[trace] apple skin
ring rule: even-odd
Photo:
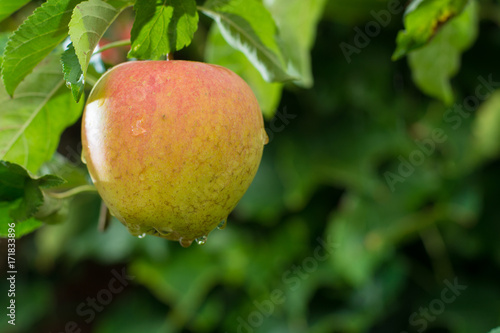
[[[248,188],[257,171],[267,139],[261,111],[256,98],[249,86],[237,75],[224,67],[197,62],[196,61],[135,61],[123,63],[107,71],[94,86],[87,101],[82,120],[82,158],[87,164],[90,175],[99,193],[113,215],[124,224],[133,235],[149,234],[180,241],[181,245],[188,246],[197,238],[201,244],[208,233],[226,219]]]

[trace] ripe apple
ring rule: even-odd
[[[148,234],[179,241],[183,246],[189,246],[193,240],[203,244],[209,232],[219,225],[223,227],[226,219],[246,191],[256,174],[267,138],[263,125],[263,118],[256,98],[249,86],[237,75],[224,67],[197,62],[173,61],[132,61],[115,66],[101,77],[91,92],[84,111],[82,126],[83,159],[87,163],[89,172],[99,193],[113,215],[127,227],[131,234],[142,237]]]

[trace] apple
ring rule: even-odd
[[[170,60],[172,61],[135,61],[123,63],[107,71],[94,86],[88,98],[82,121],[82,158],[87,164],[90,175],[100,195],[112,214],[126,226],[132,235],[143,237],[147,234],[178,241],[184,246],[188,246],[195,240],[200,244],[204,243],[209,232],[218,226],[223,227],[228,215],[240,200],[254,178],[261,160],[263,149],[268,140],[263,124],[263,117],[256,98],[249,86],[235,73],[223,67],[199,62]]]

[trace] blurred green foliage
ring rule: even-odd
[[[478,1],[479,34],[466,53],[442,58],[457,35],[442,37],[447,25],[424,47],[414,52],[425,52],[429,66],[417,67],[428,79],[412,82],[418,54],[410,53],[408,60],[391,61],[397,34],[402,28],[403,12],[390,18],[390,23],[347,61],[339,45],[346,43],[354,44],[358,28],[363,31],[375,13],[386,9],[388,2],[363,0],[331,0],[324,3],[311,53],[313,88],[262,82],[240,53],[229,53],[219,34],[206,18],[200,16],[200,26],[190,46],[175,55],[179,59],[222,61],[228,67],[235,63],[258,86],[268,108],[266,126],[270,138],[257,177],[222,231],[211,232],[206,245],[186,248],[156,237],[135,238],[114,218],[104,234],[96,229],[101,201],[96,193],[82,193],[64,203],[65,221],[57,219],[18,241],[16,258],[19,271],[16,289],[17,318],[15,330],[2,318],[0,332],[63,332],[74,323],[81,332],[111,333],[164,332],[307,332],[329,333],[398,332],[458,333],[487,332],[500,325],[500,211],[497,206],[500,195],[500,73],[497,66],[500,47],[498,20],[491,17],[500,11],[497,1]],[[79,160],[79,123],[64,132],[56,157],[42,169],[62,176],[71,184],[79,185],[88,181],[85,168]],[[454,99],[450,106],[424,95],[437,60],[461,65],[449,87],[445,100]],[[118,292],[109,284],[126,268],[131,280]],[[9,288],[2,268],[0,286],[2,293]],[[7,262],[2,251],[1,268]]]

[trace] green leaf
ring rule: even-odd
[[[9,37],[9,34],[7,33],[0,33],[0,71],[3,63],[3,56],[5,48],[6,45]]]
[[[34,72],[22,82],[13,98],[9,97],[0,83],[0,102],[2,106],[0,113],[0,159],[7,160],[21,165],[34,174],[44,162],[50,160],[57,147],[62,131],[77,120],[81,114],[83,103],[77,104],[73,101],[71,94],[65,87],[59,59],[61,53],[53,53],[38,65]]]
[[[78,102],[82,95],[84,91],[85,82],[84,81],[84,75],[74,48],[71,42],[68,47],[64,52],[61,57],[62,67],[63,67],[64,79],[67,85],[71,86],[71,90],[74,100]]]
[[[32,15],[26,19],[18,29],[10,38],[5,51],[2,70],[2,79],[8,94],[12,96],[16,88],[21,82],[36,66],[41,61],[58,45],[67,37],[68,26],[73,8],[80,0],[49,0],[36,9]]]
[[[21,8],[29,2],[31,1],[29,0],[18,0],[14,1],[10,0],[3,0],[5,1],[0,1],[0,21],[4,20],[6,18]]]
[[[198,16],[195,0],[146,0],[142,1],[137,1],[134,7],[136,14],[136,18],[131,33],[132,46],[128,56],[140,59],[158,59],[162,56],[181,49],[189,45],[198,26]]]
[[[341,276],[355,286],[360,286],[369,281],[378,265],[385,259],[391,256],[393,246],[386,235],[398,226],[393,222],[397,221],[396,217],[407,216],[406,212],[399,212],[400,207],[396,206],[389,208],[380,206],[376,201],[368,200],[350,192],[343,199],[343,204],[341,209],[333,215],[327,228],[327,240],[336,247],[331,256],[331,264]],[[356,258],[355,262],[351,258]]]
[[[414,51],[409,54],[409,64],[412,70],[413,79],[417,86],[425,93],[441,100],[448,105],[453,102],[453,95],[449,79],[457,73],[459,69],[461,52],[470,47],[476,39],[478,31],[478,6],[475,1],[471,1],[467,8],[459,16],[455,18],[439,31],[433,39],[426,46]]]
[[[472,141],[474,154],[478,155],[482,159],[487,159],[496,157],[500,152],[500,91],[496,91],[478,110],[472,126],[473,136]]]
[[[26,169],[16,164],[10,163],[6,161],[0,161],[0,201],[5,202],[10,202],[15,201],[16,205],[10,208],[10,215],[13,220],[17,222],[23,221],[33,216],[44,202],[44,198],[40,188],[50,188],[64,183],[63,179],[54,175],[47,175],[37,178],[31,176]]]
[[[255,0],[208,0],[204,6],[199,8],[203,13],[215,20],[223,36],[232,47],[244,53],[251,63],[256,67],[267,82],[284,82],[299,79],[289,75],[286,70],[286,66],[278,44],[275,38],[277,31],[275,23],[272,17],[265,7],[259,2]]]
[[[8,238],[9,232],[9,224],[14,222],[10,216],[11,209],[17,205],[20,200],[16,202],[11,203],[9,202],[0,202],[0,237]],[[42,226],[42,222],[39,221],[34,218],[29,218],[29,219],[15,224],[15,238],[19,238],[26,234],[31,232]]]
[[[500,327],[496,328],[490,331],[489,333],[500,333]]]
[[[265,81],[255,67],[249,61],[242,52],[236,51],[228,44],[222,36],[217,25],[212,25],[209,33],[205,50],[205,57],[207,62],[223,66],[230,69],[243,78],[251,87],[257,98],[262,111],[266,118],[272,118],[280,101],[283,87],[283,83],[269,83]]]
[[[415,0],[407,8],[404,19],[405,30],[399,32],[396,40],[397,46],[392,58],[394,60],[401,58],[409,52],[424,45],[437,33],[438,29],[463,11],[469,0]]]
[[[310,89],[313,84],[311,65],[310,51],[315,39],[316,33],[316,27],[325,6],[327,0],[310,0],[306,1],[300,0],[265,0],[264,4],[270,12],[275,20],[280,32],[280,36],[283,42],[284,53],[287,58],[287,72],[300,79],[294,83]]]
[[[117,7],[100,0],[89,0],[81,3],[75,7],[73,14],[69,23],[69,34],[73,43],[74,51],[79,61],[84,78],[86,75],[87,69],[94,50],[106,30],[121,12],[121,11],[133,3],[126,1],[117,1],[113,2]],[[67,51],[66,58],[72,58],[71,51]],[[78,70],[74,69],[73,72],[77,74]],[[75,84],[78,92],[78,88],[79,84]]]

